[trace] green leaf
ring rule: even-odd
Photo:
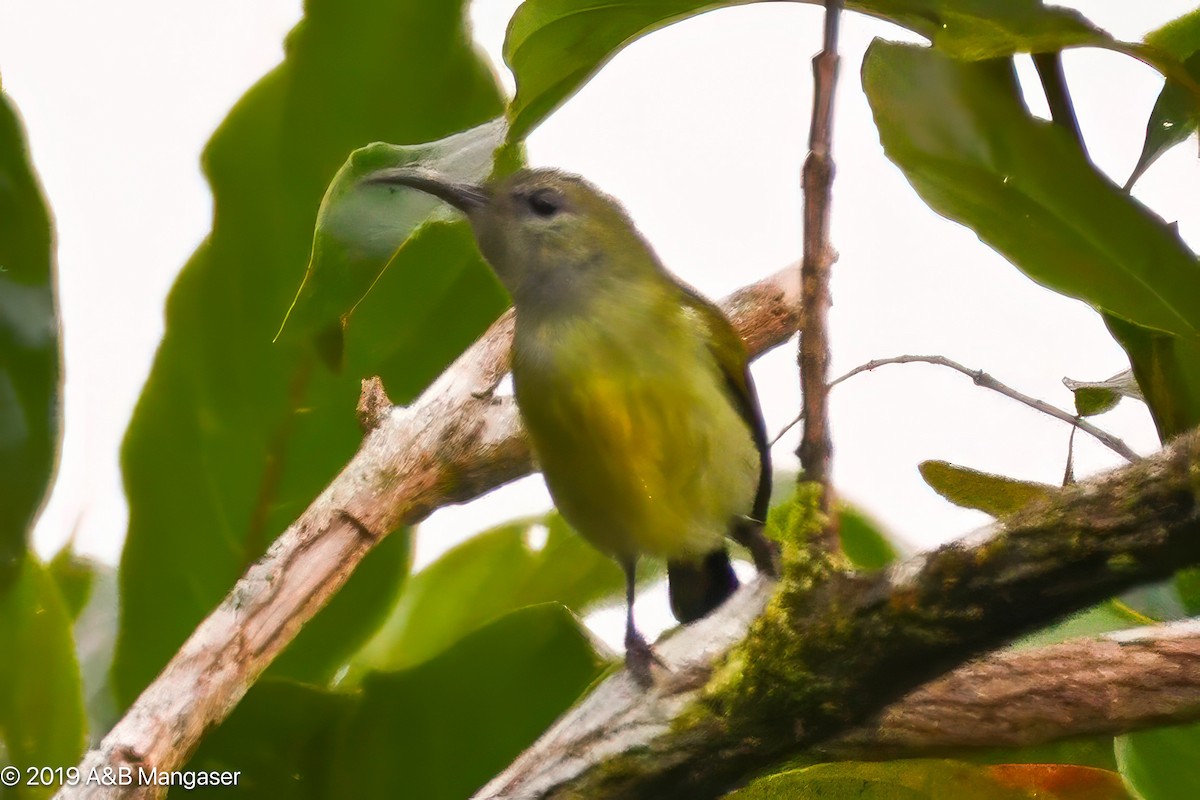
[[[121,703],[129,703],[277,535],[304,509],[356,450],[361,438],[354,412],[362,375],[380,374],[393,400],[410,400],[495,318],[506,301],[462,226],[432,226],[404,251],[421,269],[390,269],[358,308],[347,344],[350,371],[336,376],[314,364],[313,348],[301,342],[272,342],[308,263],[318,208],[327,186],[351,151],[371,141],[428,142],[495,118],[502,109],[501,90],[467,35],[461,2],[431,3],[420,0],[310,0],[305,18],[288,37],[285,61],[248,91],[215,133],[204,154],[204,167],[214,191],[214,230],[181,272],[167,303],[165,335],[125,441],[122,456],[131,523],[121,566],[121,624],[113,676]],[[371,553],[329,607],[307,626],[273,669],[273,675],[316,683],[325,682],[368,637],[391,605],[407,567],[407,534],[393,534]]]
[[[1179,590],[1179,584],[1174,578],[1136,587],[1124,592],[1116,598],[1120,607],[1137,618],[1144,624],[1185,619],[1189,614]]]
[[[77,619],[88,600],[92,587],[96,566],[94,562],[73,552],[70,542],[62,547],[46,566],[58,587],[72,621]]]
[[[390,670],[416,665],[440,653],[471,632],[516,609],[546,602],[558,602],[579,613],[596,602],[619,594],[624,586],[621,570],[611,558],[604,556],[573,531],[556,512],[546,516],[510,523],[478,535],[451,550],[410,579],[386,623],[355,658],[355,672],[367,669]],[[532,536],[545,534],[545,543],[538,550],[530,546]]]
[[[1200,796],[1200,773],[1195,764],[1196,753],[1200,751],[1200,724],[1188,725],[1150,730],[1116,737],[1115,750],[1121,774],[1143,800],[1176,800]]]
[[[1192,567],[1178,571],[1175,577],[1176,589],[1187,616],[1193,616],[1200,615],[1200,568]]]
[[[926,48],[875,41],[867,51],[862,78],[886,153],[904,172],[917,191],[934,210],[973,229],[985,241],[1039,283],[1145,327],[1177,335],[1190,342],[1200,341],[1200,264],[1167,224],[1096,171],[1068,134],[1051,123],[1033,118],[1024,107],[1011,62],[963,63]]]
[[[90,744],[94,747],[120,718],[112,681],[111,668],[118,627],[118,592],[116,568],[100,563],[92,563],[89,597],[73,624],[76,651],[83,685],[84,702],[87,715]]]
[[[329,773],[332,752],[336,746],[338,726],[361,699],[352,696],[285,681],[265,680],[255,685],[220,726],[206,735],[185,770],[193,771],[239,772],[237,786],[200,787],[186,792],[188,798],[261,798],[265,800],[293,800],[346,797],[330,780]]]
[[[753,781],[750,785],[727,796],[727,800],[838,800],[943,800],[947,798],[971,798],[975,800],[1032,800],[1034,794],[1004,784],[993,775],[988,767],[946,760],[899,760],[879,763],[856,762],[826,763],[773,775]]]
[[[399,260],[398,270],[429,270],[429,266],[403,258],[401,250],[433,220],[466,228],[466,223],[430,195],[414,190],[363,182],[368,175],[391,168],[417,165],[458,182],[479,183],[493,171],[493,155],[502,146],[507,128],[501,118],[432,143],[403,146],[375,143],[354,151],[330,184],[320,206],[310,260],[303,280],[279,334],[319,337],[326,331],[343,327],[357,304],[367,295],[386,268]],[[340,365],[340,351],[328,355],[326,360]]]
[[[896,22],[930,39],[935,48],[958,59],[979,60],[1005,57],[1018,53],[1039,53],[1086,45],[1105,47],[1114,45],[1115,41],[1076,10],[1045,4],[1040,0],[870,0],[857,4],[849,2],[848,7],[857,7],[866,13]]]
[[[1175,145],[1186,140],[1197,128],[1200,114],[1194,94],[1176,81],[1166,81],[1148,119],[1144,144],[1138,161],[1125,186],[1129,189],[1159,157]],[[1196,81],[1200,81],[1200,9],[1188,13],[1147,36],[1146,43],[1182,62],[1184,70]]]
[[[0,640],[4,647],[4,656],[0,660],[0,753],[6,753],[6,761],[17,767],[67,767],[75,764],[83,752],[85,725],[79,672],[75,657],[68,614],[54,581],[33,556],[25,559],[15,581],[0,593]],[[17,791],[16,797],[45,797],[52,793],[26,787]]]
[[[1189,342],[1120,319],[1105,313],[1104,320],[1109,330],[1126,351],[1141,391],[1150,410],[1161,440],[1165,441],[1200,424],[1200,349]]]
[[[1045,498],[1056,491],[1055,487],[1045,484],[1024,481],[974,470],[942,461],[930,460],[921,463],[918,468],[925,482],[945,499],[961,507],[979,510],[995,517],[1001,517],[1013,513],[1038,500]]]
[[[843,503],[839,516],[839,534],[843,552],[857,569],[876,570],[888,566],[899,558],[899,553],[876,522],[860,510]]]
[[[50,217],[31,166],[21,121],[11,100],[0,90],[0,591],[4,590],[20,571],[28,534],[48,489],[57,459],[60,418],[60,358],[54,272],[53,240]]]
[[[1074,638],[1095,636],[1121,630],[1150,625],[1160,622],[1185,619],[1189,614],[1178,580],[1167,580],[1129,590],[1114,598],[1038,630],[1018,640],[1012,646],[1018,648],[1050,645]]]
[[[512,140],[520,140],[590,79],[623,48],[650,32],[714,9],[746,4],[749,0],[525,0],[510,21],[503,54],[516,79],[517,92],[509,110]],[[894,22],[929,38],[935,46],[958,58],[979,59],[1010,55],[1016,52],[1041,52],[1087,44],[1107,47],[1114,41],[1073,10],[1044,5],[1036,0],[850,0],[846,8]]]
[[[1105,412],[1115,407],[1122,397],[1129,397],[1144,400],[1142,393],[1132,370],[1126,370],[1102,381],[1081,381],[1063,377],[1063,384],[1074,394],[1077,413],[1082,416],[1094,416]]]
[[[1109,600],[1040,629],[1020,638],[1011,645],[1015,649],[1046,646],[1059,643],[1070,639],[1098,635],[1145,625],[1147,620],[1115,600]]]
[[[362,685],[362,701],[345,722],[339,734],[331,785],[337,788],[336,796],[360,798],[420,798],[424,800],[461,800],[512,761],[597,678],[606,665],[593,648],[590,636],[567,609],[553,603],[518,610],[480,629],[426,663],[394,674],[372,674]]]

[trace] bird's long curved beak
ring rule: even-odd
[[[424,192],[440,199],[468,215],[487,204],[490,199],[490,194],[486,188],[478,185],[454,182],[430,171],[407,167],[381,170],[364,178],[365,183],[405,186]]]

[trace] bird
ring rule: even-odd
[[[579,176],[554,169],[523,169],[491,183],[470,185],[412,166],[382,170],[364,179],[372,183],[419,190],[442,200],[465,214],[482,255],[512,299],[516,319],[510,366],[515,400],[551,497],[564,519],[596,548],[615,559],[624,572],[626,667],[640,685],[652,683],[652,663],[662,663],[635,624],[633,611],[637,562],[643,555],[666,559],[671,612],[684,625],[703,617],[724,602],[739,586],[725,543],[729,536],[748,548],[760,573],[777,574],[775,549],[762,532],[771,490],[771,465],[763,417],[749,368],[746,346],[722,311],[668,271],[618,202]]]

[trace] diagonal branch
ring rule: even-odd
[[[673,676],[642,694],[624,673],[609,679],[546,733],[542,739],[476,796],[480,799],[519,798],[712,798],[783,759],[812,752],[863,725],[912,690],[1022,632],[1139,583],[1165,578],[1183,566],[1200,563],[1200,433],[1191,433],[1156,454],[1104,476],[1065,489],[994,526],[870,577],[825,570],[825,559],[793,559],[774,597],[762,582],[750,586],[710,618],[657,646]],[[1138,718],[1143,722],[1194,715],[1196,690],[1190,680],[1169,709]],[[875,735],[901,735],[912,718],[884,715]],[[1085,730],[1106,729],[1105,707],[1090,714]],[[947,691],[970,695],[972,674],[967,671]],[[1090,655],[1101,658],[1113,647],[1101,644]],[[1057,730],[1070,733],[1071,720],[1063,720]]]
[[[175,770],[185,763],[204,733],[226,717],[266,667],[343,584],[368,551],[389,532],[420,521],[439,506],[466,501],[533,471],[529,449],[512,400],[492,395],[507,369],[514,320],[506,313],[409,407],[392,408],[375,384],[368,383],[358,413],[369,430],[358,453],[325,490],[244,575],[217,609],[202,623],[95,750],[86,754],[80,771],[131,769]],[[794,266],[741,290],[726,300],[723,306],[755,354],[784,342],[796,331],[797,291]],[[123,786],[94,783],[63,787],[58,798],[147,798],[159,796],[167,787],[134,785]]]

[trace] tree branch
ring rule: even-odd
[[[1155,725],[1174,724],[1200,719],[1200,622],[1190,620],[1116,633],[1097,638],[1081,638],[1046,647],[1000,652],[967,664],[926,685],[885,709],[875,721],[835,741],[824,755],[837,758],[905,756],[972,747],[1029,746],[1071,737],[1122,733]]]
[[[497,798],[712,798],[785,758],[809,752],[859,728],[916,687],[1020,633],[1134,585],[1167,577],[1181,567],[1200,562],[1200,481],[1200,435],[1193,432],[1157,454],[1102,477],[1067,488],[996,525],[871,577],[827,571],[825,558],[785,560],[785,577],[763,615],[770,591],[760,580],[710,617],[656,646],[672,675],[643,694],[623,672],[601,685],[475,797]],[[1066,692],[1072,676],[1081,677],[1086,658],[1110,658],[1112,638],[1107,644],[1074,644],[1073,672],[1066,669],[1061,648],[997,656],[982,665],[1025,664],[1037,679],[1052,684],[1057,678],[1033,671],[1035,666],[1061,668],[1060,700],[1085,703],[1086,691]],[[1104,723],[1104,714],[1124,708],[1138,722],[1188,717],[1196,713],[1194,681],[1184,689],[1174,681],[1156,710],[1137,718],[1128,705],[1098,703],[1081,721],[1081,732],[1126,724],[1121,718]],[[944,683],[899,704],[948,697],[966,698],[959,732],[988,701],[972,687],[990,674],[985,667],[967,667]],[[874,724],[875,735],[913,742],[933,735],[916,727],[911,712],[883,717]],[[1048,721],[1041,729],[1047,737],[1077,732],[1065,716],[1055,729]],[[1149,683],[1126,688],[1126,696],[1149,700]],[[1092,671],[1116,677],[1105,661],[1090,661]],[[1170,644],[1140,656],[1169,659]],[[1138,657],[1135,646],[1118,645],[1121,652]],[[1039,711],[1051,721],[1058,712],[1047,706]]]
[[[831,193],[835,167],[832,155],[833,108],[838,71],[838,32],[843,0],[825,0],[825,21],[822,51],[813,59],[814,91],[808,154],[803,168],[804,226],[800,310],[801,327],[804,332],[799,345],[799,361],[804,427],[798,454],[804,478],[822,486],[821,506],[828,519],[821,544],[828,549],[837,549],[836,514],[830,513],[835,506],[831,483],[832,443],[828,420],[828,371],[830,356],[828,312],[831,301],[829,283],[834,253],[830,243]]]
[[[418,522],[441,505],[464,502],[533,471],[530,452],[512,399],[492,394],[507,370],[514,318],[508,312],[448,368],[410,408],[391,408],[377,385],[368,382],[358,414],[368,432],[360,449],[348,465],[242,577],[222,603],[197,629],[95,750],[85,756],[80,770],[128,767],[171,771],[183,766],[204,733],[224,719],[267,666],[342,585],[369,550],[390,531]],[[796,331],[796,270],[791,267],[735,293],[724,305],[754,354],[786,341]],[[81,785],[61,789],[58,798],[148,798],[158,796],[166,787]]]

